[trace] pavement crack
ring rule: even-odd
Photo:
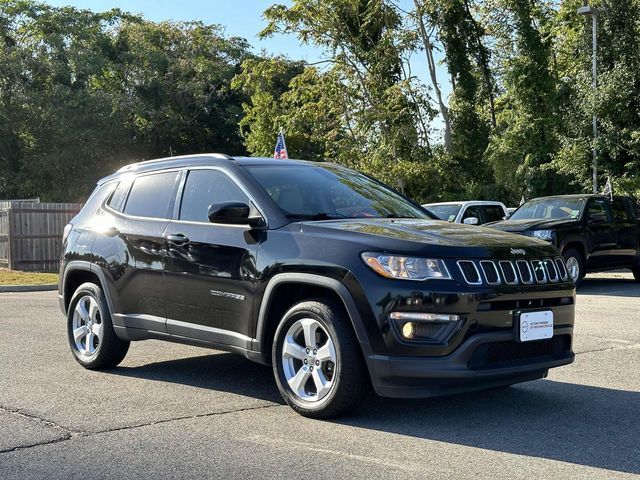
[[[283,407],[286,405],[278,404],[270,404],[253,407],[248,407],[215,412],[210,412],[163,419],[155,421],[95,431],[89,431],[73,430],[51,421],[19,409],[5,407],[0,405],[0,411],[6,413],[15,415],[35,421],[47,427],[58,431],[62,433],[62,437],[46,441],[25,445],[16,446],[8,449],[0,450],[0,453],[7,453],[47,445],[63,442],[79,437],[88,437],[101,434],[129,430],[162,424],[177,421],[208,417],[278,407]]]
[[[59,432],[62,436],[58,438],[26,445],[21,445],[6,449],[0,450],[0,453],[10,452],[34,447],[38,446],[51,444],[66,441],[78,436],[86,434],[86,432],[70,429],[55,422],[17,408],[12,408],[0,405],[0,411],[8,414],[34,421],[48,428]]]
[[[189,415],[158,420],[156,421],[107,429],[93,432],[87,432],[83,435],[88,436],[99,434],[128,430],[151,426],[178,421],[201,418],[250,411],[259,410],[277,407],[281,407],[286,406],[281,404],[271,404],[269,405],[265,405],[254,407],[248,407],[216,412],[211,412]]]

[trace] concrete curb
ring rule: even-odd
[[[48,284],[46,285],[0,285],[0,293],[7,292],[27,292],[50,291],[57,290],[58,286],[57,284]]]

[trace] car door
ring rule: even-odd
[[[132,328],[140,328],[165,332],[166,315],[163,286],[163,260],[165,243],[164,234],[173,211],[180,172],[176,171],[163,172],[140,175],[134,178],[123,179],[110,198],[97,226],[101,234],[96,237],[95,252],[101,252],[102,258],[96,258],[96,263],[104,269],[111,288],[115,291],[114,323]]]
[[[627,205],[625,197],[614,197],[610,204],[613,227],[615,231],[617,240],[616,257],[615,261],[618,265],[625,266],[633,265],[638,247],[638,230],[637,225],[634,220],[631,205]]]
[[[240,184],[219,168],[203,168],[189,170],[182,189],[180,205],[167,229],[167,252],[164,265],[164,282],[167,307],[167,333],[212,342],[249,348],[252,331],[252,302],[256,280],[256,257],[261,233],[253,231],[246,225],[212,224],[208,219],[209,206],[215,203],[237,201],[252,205],[251,199]]]
[[[591,269],[606,268],[615,263],[617,254],[617,240],[615,231],[611,220],[611,216],[606,199],[599,197],[589,198],[585,210],[585,228],[586,236],[585,240],[587,248],[588,257],[587,268]]]
[[[478,225],[482,223],[482,217],[481,212],[479,206],[473,205],[469,205],[462,214],[460,222],[464,223],[466,219],[471,218],[476,218],[478,221]]]

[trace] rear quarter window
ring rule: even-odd
[[[165,172],[140,176],[135,179],[127,198],[124,209],[125,214],[133,216],[155,218],[171,218],[175,199],[175,192],[179,172]]]

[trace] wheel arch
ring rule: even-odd
[[[295,304],[307,298],[329,297],[341,304],[351,323],[353,329],[364,353],[368,351],[369,340],[363,324],[362,318],[350,293],[344,284],[335,279],[313,274],[291,273],[282,273],[274,276],[268,283],[261,301],[258,316],[256,330],[256,343],[263,363],[270,364],[272,343],[275,330],[283,314]],[[288,294],[285,298],[284,294]]]
[[[81,284],[87,282],[92,282],[101,287],[104,292],[110,312],[113,314],[115,312],[113,303],[104,274],[98,266],[87,261],[75,260],[69,262],[64,270],[61,289],[63,312],[66,316],[68,310],[69,304],[74,293]]]
[[[561,253],[564,255],[565,252],[570,249],[574,249],[578,251],[582,256],[583,262],[585,262],[584,268],[586,268],[587,256],[587,250],[583,242],[579,240],[574,240],[569,241],[562,246]]]

